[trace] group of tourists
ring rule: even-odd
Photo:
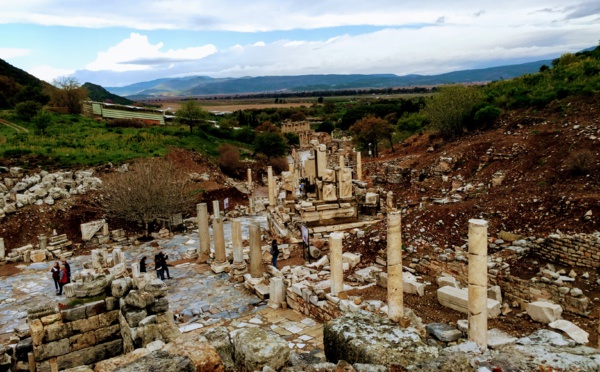
[[[64,285],[71,282],[71,272],[70,265],[65,261],[67,260],[62,260],[62,268],[59,263],[60,262],[55,262],[54,266],[50,270],[55,286],[56,291],[56,295],[62,295]]]
[[[160,252],[155,255],[154,260],[155,269],[157,277],[162,280],[165,280],[165,272],[166,274],[166,279],[171,279],[168,267],[167,261],[169,257],[162,252]],[[147,257],[143,256],[140,261],[140,273],[147,273]]]

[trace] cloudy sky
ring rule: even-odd
[[[73,75],[82,83],[87,81],[105,86],[118,86],[165,77],[196,75],[219,77],[316,74],[391,73],[399,75],[416,74],[434,74],[463,69],[478,68],[546,59],[597,45],[600,38],[600,1],[512,0],[481,1],[417,0],[276,0],[101,0],[0,0],[0,58],[49,82],[58,77]]]

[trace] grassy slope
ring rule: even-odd
[[[226,141],[207,135],[197,130],[191,135],[187,126],[154,126],[141,129],[129,128],[107,128],[104,123],[82,116],[55,114],[53,123],[43,135],[38,132],[33,124],[17,120],[14,116],[2,115],[3,118],[28,128],[31,132],[18,134],[12,129],[0,124],[0,161],[5,164],[22,164],[25,159],[30,166],[40,165],[64,167],[96,165],[110,163],[120,163],[134,158],[164,155],[170,147],[175,147],[193,150],[209,156],[216,156],[218,147]]]

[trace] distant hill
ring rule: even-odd
[[[479,69],[465,70],[436,75],[413,75],[399,76],[392,74],[381,74],[363,75],[359,74],[343,75],[333,75],[268,76],[256,77],[228,78],[214,78],[203,76],[196,76],[181,78],[168,78],[138,83],[122,87],[106,87],[108,91],[123,96],[133,96],[137,98],[163,96],[178,96],[259,93],[268,92],[294,92],[398,87],[436,85],[456,83],[484,82],[514,78],[526,74],[538,72],[540,67],[545,64],[550,65],[551,59],[520,64]]]
[[[112,93],[111,93],[99,85],[94,84],[87,82],[82,85],[88,92],[89,98],[93,101],[102,102],[109,101],[113,103],[125,105],[130,105],[135,102],[131,100]]]
[[[4,76],[9,78],[19,84],[24,85],[22,86],[33,84],[50,85],[29,74],[25,71],[13,66],[0,58],[0,76]]]

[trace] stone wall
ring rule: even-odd
[[[593,235],[579,234],[574,235],[558,234],[551,234],[545,239],[531,243],[530,246],[533,252],[540,257],[556,263],[571,266],[591,268],[600,268],[600,234],[591,234]]]
[[[304,297],[302,287],[294,286],[286,288],[286,302],[289,307],[303,314],[321,322],[325,322],[336,318],[344,314],[340,309],[338,303],[334,302],[336,299],[331,299],[319,300],[316,295],[306,288],[304,288]]]
[[[69,309],[58,310],[48,309],[41,311],[32,310],[28,314],[33,347],[33,353],[37,366],[37,371],[41,372],[66,369],[86,364],[91,364],[121,354],[123,350],[123,341],[120,333],[119,316],[119,310],[115,308],[114,298],[85,304]]]
[[[564,310],[577,314],[587,316],[590,310],[590,300],[576,288],[572,287],[564,275],[560,281],[560,276],[553,278],[544,275],[543,270],[528,280],[522,279],[510,273],[510,266],[509,262],[521,259],[529,251],[528,247],[520,249],[506,249],[496,254],[490,256],[493,265],[489,265],[488,274],[489,286],[499,286],[505,299],[511,303],[516,300],[523,309],[524,304],[542,299],[550,300],[562,306]],[[442,273],[450,274],[466,286],[468,275],[468,265],[465,261],[457,260],[446,254],[442,254],[419,261],[414,267],[417,271],[437,278]],[[541,244],[540,240],[535,241],[528,241],[525,245],[529,247],[535,244]]]

